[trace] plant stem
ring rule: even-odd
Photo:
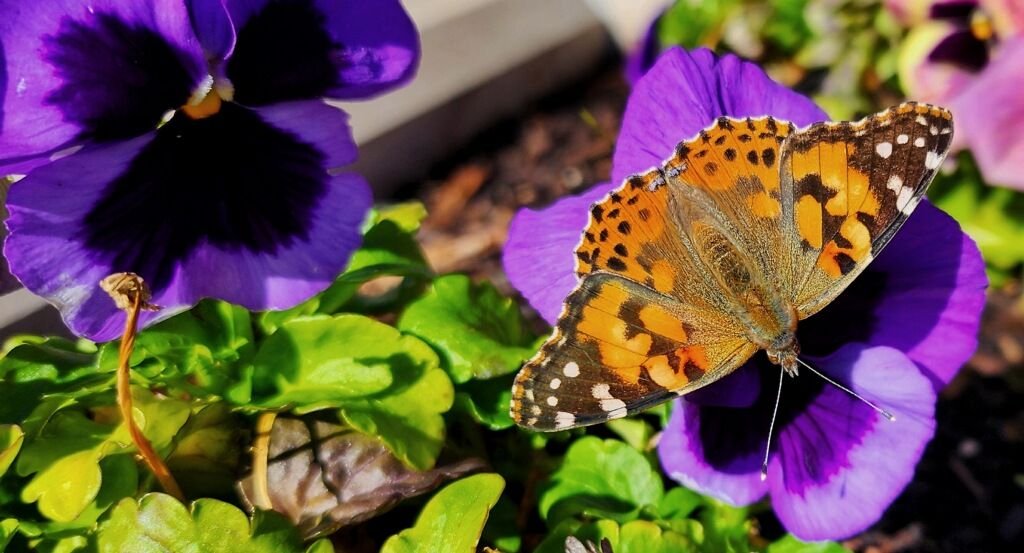
[[[133,400],[131,395],[129,362],[134,346],[137,330],[138,317],[142,307],[143,293],[137,293],[132,300],[131,307],[126,310],[128,315],[119,350],[119,362],[117,372],[117,401],[123,419],[128,428],[132,440],[136,446],[139,454],[165,491],[180,501],[185,502],[185,496],[167,466],[135,423],[133,415]]]
[[[266,510],[273,509],[272,501],[269,494],[268,472],[269,458],[269,445],[273,426],[277,413],[273,411],[269,411],[259,414],[256,423],[256,435],[253,443],[252,454],[253,486],[253,505],[258,508]]]

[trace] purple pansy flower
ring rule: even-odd
[[[1024,131],[1018,123],[1024,115],[1024,99],[1019,92],[1024,85],[1024,4],[1016,0],[888,0],[888,8],[911,28],[900,53],[900,74],[902,83],[911,97],[947,106],[953,111],[957,130],[953,149],[970,148],[978,162],[981,172],[989,182],[1024,190]]]
[[[761,480],[760,471],[779,371],[761,353],[733,374],[680,400],[659,444],[659,456],[668,475],[686,485],[736,505],[752,503],[769,492],[776,513],[789,531],[804,539],[836,538],[852,534],[872,524],[912,478],[915,466],[933,432],[936,391],[949,381],[975,348],[986,279],[978,249],[950,217],[924,201],[881,255],[836,301],[800,325],[799,338],[806,358],[823,372],[895,414],[896,422],[887,421],[869,407],[807,372],[785,382],[766,480]],[[706,49],[688,53],[676,47],[667,51],[636,85],[627,106],[613,164],[613,182],[660,163],[679,141],[694,135],[721,114],[738,117],[768,114],[804,125],[827,118],[810,100],[771,81],[759,68],[732,56],[717,57]],[[503,259],[510,281],[549,323],[556,321],[561,302],[575,284],[572,252],[587,221],[588,206],[615,186],[605,182],[582,196],[564,199],[543,210],[521,210],[513,220]]]
[[[289,308],[325,288],[344,267],[360,240],[360,226],[371,203],[370,188],[360,175],[335,171],[355,161],[357,150],[344,113],[321,100],[364,98],[400,85],[411,78],[419,59],[416,29],[397,0],[65,0],[38,2],[0,0],[0,173],[28,173],[8,192],[9,232],[4,251],[12,273],[29,289],[57,306],[73,332],[99,341],[115,337],[121,324],[115,306],[96,284],[107,274],[130,270],[146,278],[164,312],[142,316],[147,323],[185,309],[203,297],[217,297],[255,310]]]

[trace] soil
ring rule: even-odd
[[[1019,282],[1014,281],[990,292],[978,353],[942,393],[937,408],[937,432],[918,467],[914,480],[871,530],[844,543],[853,550],[869,552],[991,552],[1015,550],[1024,543],[1024,303]],[[578,192],[609,178],[614,142],[629,89],[618,67],[611,67],[534,104],[518,119],[501,122],[479,136],[472,144],[433,168],[429,178],[406,187],[399,197],[418,198],[426,203],[430,214],[420,234],[427,256],[439,272],[459,271],[493,282],[506,293],[514,295],[501,269],[500,252],[512,215],[523,206],[543,206],[564,195]],[[777,520],[761,520],[763,529],[778,528]],[[529,313],[540,329],[545,326],[533,313]]]

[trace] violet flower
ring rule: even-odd
[[[987,182],[1024,190],[1024,128],[1018,123],[1024,116],[1024,97],[1019,93],[1024,86],[1024,5],[1017,0],[887,0],[888,9],[912,29],[901,48],[899,67],[902,84],[912,98],[945,105],[953,111],[957,132],[954,139],[954,149],[970,148]]]
[[[220,298],[255,310],[289,308],[327,287],[344,267],[360,240],[360,226],[372,201],[369,187],[360,175],[335,171],[355,161],[358,152],[344,113],[321,100],[365,98],[399,85],[411,78],[418,60],[418,36],[398,0],[80,0],[44,1],[0,0],[0,173],[28,173],[8,192],[9,232],[4,251],[12,273],[29,289],[57,306],[72,332],[98,341],[115,337],[122,322],[114,305],[98,286],[100,279],[113,272],[130,271],[143,275],[153,290],[153,302],[166,308],[157,315],[144,314],[144,323],[172,315],[204,297]]]
[[[823,372],[896,415],[896,422],[886,421],[873,410],[808,372],[785,381],[766,482],[760,478],[778,372],[761,353],[733,374],[680,400],[658,448],[664,469],[674,480],[735,505],[750,504],[768,493],[778,517],[789,531],[807,540],[844,537],[873,524],[912,478],[915,466],[933,433],[936,391],[948,382],[975,349],[986,280],[979,251],[951,218],[925,201],[882,253],[834,303],[800,325],[799,338],[806,357]],[[679,141],[691,137],[722,114],[736,117],[770,115],[804,125],[827,118],[811,101],[771,81],[760,69],[733,56],[718,57],[706,50],[687,52],[678,48],[668,50],[636,85],[628,102],[613,162],[613,182],[660,163]],[[573,250],[587,221],[588,206],[615,186],[605,182],[581,196],[563,199],[545,210],[521,210],[512,221],[503,259],[510,281],[548,322],[555,322],[563,299],[575,285]]]

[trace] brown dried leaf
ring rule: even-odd
[[[320,537],[381,514],[405,499],[428,492],[445,482],[484,467],[483,460],[469,459],[423,472],[412,470],[395,458],[379,440],[340,425],[318,421],[278,417],[271,432],[268,470],[269,494],[273,507],[297,525],[305,539]],[[253,479],[251,475],[239,482],[239,488],[248,507],[252,511]]]

